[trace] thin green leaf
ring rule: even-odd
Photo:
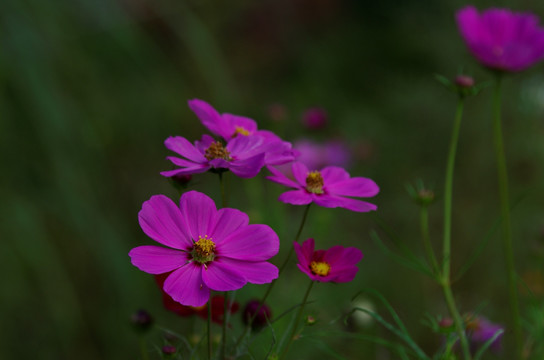
[[[494,334],[489,340],[485,342],[482,346],[476,353],[473,359],[474,360],[479,360],[484,353],[499,336],[504,333],[504,329],[498,329]]]

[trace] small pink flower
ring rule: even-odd
[[[268,283],[278,277],[278,268],[267,261],[279,251],[279,237],[268,225],[249,224],[248,216],[239,210],[228,208],[217,210],[213,200],[201,193],[192,190],[181,196],[179,207],[171,200],[163,195],[155,195],[143,204],[139,216],[139,222],[142,229],[148,236],[165,247],[151,245],[136,247],[129,252],[132,263],[142,271],[155,275],[171,272],[164,282],[163,288],[165,292],[182,305],[198,307],[204,305],[210,297],[210,290],[221,291],[228,291],[240,289],[248,282],[256,284]]]
[[[330,166],[318,171],[309,171],[305,165],[299,162],[295,162],[291,165],[294,181],[278,170],[271,167],[267,167],[273,175],[266,178],[272,181],[295,189],[281,194],[278,200],[287,203],[295,205],[305,205],[313,202],[320,206],[331,208],[339,207],[358,212],[366,212],[378,209],[376,205],[363,201],[350,198],[348,197],[373,197],[379,192],[379,188],[373,180],[367,178],[359,177],[350,178],[350,175],[343,169],[339,167]]]
[[[264,165],[264,158],[263,139],[256,137],[239,137],[232,139],[225,145],[219,141],[215,141],[210,135],[204,135],[200,141],[196,141],[194,145],[184,138],[179,136],[169,138],[165,140],[165,146],[170,150],[178,154],[184,158],[171,156],[167,157],[173,164],[181,168],[162,172],[161,175],[169,177],[200,173],[210,170],[223,171],[230,170],[236,175],[243,178],[250,178],[256,176],[260,170]]]
[[[359,249],[352,247],[345,248],[339,245],[334,246],[327,250],[314,250],[314,239],[308,239],[301,245],[295,242],[294,246],[298,259],[298,267],[301,271],[309,276],[313,281],[342,283],[352,281],[358,271],[356,264],[362,259],[363,255]]]
[[[529,13],[516,13],[506,9],[490,8],[479,14],[477,9],[470,5],[457,11],[456,16],[457,23],[462,36],[471,53],[486,67],[497,70],[514,72],[524,70],[544,58],[544,28],[540,27],[538,17]]]
[[[220,136],[227,141],[229,141],[234,138],[245,137],[255,137],[262,138],[263,142],[263,151],[266,155],[264,160],[266,165],[278,165],[287,163],[294,160],[294,156],[290,143],[283,140],[271,131],[263,130],[259,130],[256,122],[252,119],[245,117],[226,113],[220,114],[209,104],[202,100],[194,99],[188,101],[189,107],[197,116],[205,127],[214,134]]]
[[[302,121],[303,125],[309,129],[317,130],[323,128],[327,123],[327,112],[323,108],[317,107],[313,107],[315,108],[310,108],[305,111],[302,116]]]
[[[326,166],[330,166],[349,167],[351,160],[351,153],[349,148],[346,143],[340,140],[331,140],[324,143],[315,142],[311,140],[302,139],[297,141],[293,144],[293,148],[297,156],[296,160],[305,164],[309,168],[320,169]]]

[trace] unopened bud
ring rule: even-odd
[[[309,315],[308,315],[306,319],[306,324],[311,326],[315,324],[317,320],[313,316]]]
[[[465,75],[460,75],[455,78],[455,83],[458,87],[463,88],[471,88],[475,83],[474,79],[472,77]]]
[[[149,313],[145,310],[141,309],[131,315],[131,322],[136,330],[141,332],[145,332],[146,331],[150,328],[153,323],[153,319]]]
[[[265,304],[261,304],[260,300],[250,300],[246,305],[242,314],[244,324],[251,325],[253,330],[258,330],[267,325],[271,318],[272,314],[270,308]]]
[[[166,355],[170,355],[175,354],[177,350],[175,346],[170,345],[166,345],[162,347],[162,353]]]

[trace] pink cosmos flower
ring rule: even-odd
[[[529,13],[514,13],[507,9],[500,9],[494,8],[486,10],[479,14],[477,9],[471,5],[457,11],[456,16],[457,23],[462,36],[471,53],[485,66],[496,70],[516,72],[527,68],[544,58],[544,28],[540,27],[538,17]]]
[[[271,167],[267,167],[273,175],[266,178],[272,181],[295,189],[281,194],[278,200],[287,203],[295,205],[305,205],[313,202],[320,206],[331,208],[339,207],[358,212],[366,212],[378,209],[376,205],[363,201],[350,198],[346,196],[359,197],[370,197],[374,196],[379,192],[379,188],[373,180],[367,178],[359,177],[350,178],[350,176],[343,168],[332,166],[326,167],[320,171],[309,171],[305,165],[299,162],[292,163],[292,172],[295,180],[290,179],[280,171]]]
[[[280,165],[294,160],[294,155],[289,142],[286,142],[272,132],[265,130],[258,130],[256,122],[252,119],[245,117],[226,113],[220,114],[209,104],[202,100],[194,99],[188,101],[189,107],[197,116],[205,127],[209,129],[214,134],[220,136],[227,141],[234,138],[245,137],[259,137],[263,138],[263,150],[265,153],[265,165]]]
[[[314,239],[309,238],[301,245],[295,242],[294,247],[299,262],[297,265],[302,272],[309,276],[311,280],[321,282],[334,282],[336,283],[349,282],[353,280],[358,270],[356,264],[362,259],[363,255],[359,249],[352,247],[345,248],[339,245],[334,246],[327,250],[314,250]]]
[[[161,172],[161,175],[168,177],[191,174],[200,173],[210,170],[223,171],[230,170],[236,175],[243,178],[250,178],[256,176],[260,170],[264,165],[264,158],[263,139],[258,137],[237,137],[228,141],[226,145],[219,141],[215,141],[210,135],[204,135],[200,141],[196,141],[194,145],[184,138],[179,136],[169,138],[165,140],[165,146],[170,150],[175,152],[186,159],[172,156],[167,157],[173,164],[180,167],[179,169]]]
[[[202,193],[191,191],[181,195],[179,207],[171,200],[163,195],[155,195],[143,204],[139,216],[139,222],[142,229],[148,236],[165,247],[152,245],[136,247],[129,252],[132,263],[142,271],[152,274],[162,274],[170,272],[163,285],[163,290],[176,301],[183,305],[199,307],[205,304],[210,296],[210,290],[221,291],[229,291],[239,289],[248,282],[256,284],[268,283],[278,277],[278,269],[267,261],[279,251],[279,237],[268,225],[249,224],[248,216],[239,210],[230,208],[217,209],[212,199]]]

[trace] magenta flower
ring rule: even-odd
[[[271,131],[263,130],[258,130],[256,122],[252,119],[245,117],[226,113],[220,114],[209,104],[202,100],[194,99],[188,101],[189,107],[197,116],[205,127],[209,129],[214,134],[220,136],[227,141],[234,138],[243,137],[259,137],[263,138],[263,150],[265,154],[265,165],[280,165],[294,160],[294,155],[289,142],[285,142]]]
[[[485,66],[495,70],[516,72],[527,68],[544,58],[544,28],[540,27],[538,17],[529,13],[514,13],[507,9],[498,9],[494,8],[486,10],[479,14],[477,9],[472,6],[467,6],[456,12],[457,23],[462,36],[471,53]]]
[[[309,129],[315,130],[323,128],[327,123],[327,117],[328,119],[327,113],[324,109],[319,107],[311,108],[305,110],[302,116],[302,122],[305,127]]]
[[[322,282],[332,282],[339,283],[352,281],[358,271],[356,264],[362,259],[363,255],[359,249],[352,247],[345,248],[339,245],[334,246],[327,250],[314,250],[314,239],[309,238],[301,245],[294,243],[294,248],[298,258],[298,267],[301,271],[309,276],[311,280]]]
[[[256,176],[260,170],[264,165],[264,158],[263,139],[258,137],[237,137],[228,141],[226,145],[219,141],[215,141],[210,135],[204,135],[200,141],[196,141],[194,145],[184,138],[179,136],[169,138],[165,140],[165,146],[170,150],[175,152],[186,159],[172,156],[167,157],[173,164],[180,167],[179,169],[161,172],[161,175],[168,177],[199,173],[210,170],[223,171],[230,170],[236,175],[243,178],[250,178]]]
[[[295,205],[305,205],[313,202],[320,206],[331,208],[340,207],[359,212],[366,212],[378,209],[376,205],[363,201],[350,198],[346,196],[357,197],[370,197],[374,196],[379,192],[379,188],[371,179],[360,177],[349,178],[350,176],[343,168],[331,166],[326,167],[320,171],[309,171],[305,165],[299,162],[292,163],[292,172],[295,180],[292,180],[278,170],[271,167],[269,169],[273,175],[266,178],[272,181],[296,189],[281,194],[278,200],[287,203]]]
[[[302,139],[295,142],[293,146],[297,156],[296,160],[305,164],[308,168],[319,169],[328,166],[348,167],[351,162],[351,153],[349,148],[346,143],[340,140],[333,140],[323,143],[318,143],[310,140]]]
[[[254,224],[248,225],[248,216],[239,210],[230,208],[217,209],[212,199],[202,193],[191,191],[181,195],[179,207],[171,200],[163,195],[155,195],[143,204],[139,216],[139,222],[142,229],[148,236],[165,247],[151,245],[136,247],[129,252],[132,263],[142,271],[152,274],[161,274],[172,272],[164,282],[163,290],[176,301],[186,306],[203,306],[210,298],[210,290],[221,291],[229,291],[239,289],[248,282],[256,284],[268,283],[278,277],[278,269],[267,261],[279,251],[279,239],[275,232],[267,225]]]
[[[466,321],[466,326],[469,344],[472,352],[474,353],[488,341],[492,339],[497,333],[505,329],[500,325],[494,324],[484,317],[482,316],[469,315]],[[500,352],[502,347],[502,339],[503,333],[501,332],[491,344],[489,349],[494,352]]]

